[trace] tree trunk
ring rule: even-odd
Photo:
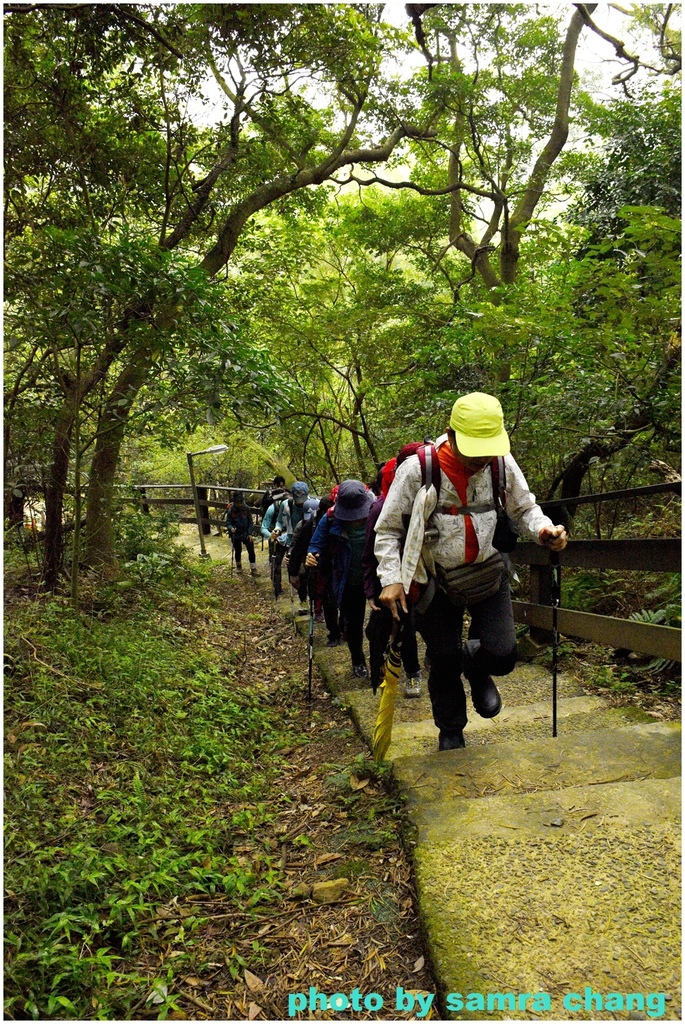
[[[504,223],[500,253],[500,274],[503,284],[513,284],[516,278],[519,256],[520,240],[528,225],[543,194],[552,165],[565,145],[569,129],[569,115],[576,50],[581,31],[585,23],[582,12],[576,10],[572,16],[567,31],[563,48],[554,124],[550,135],[534,166],[522,197],[508,221]],[[594,11],[597,5],[586,5],[588,11]]]
[[[145,381],[151,362],[148,354],[131,356],[108,399],[100,427],[88,485],[86,533],[84,559],[91,566],[112,567],[116,565],[111,518],[114,478],[130,406]],[[274,202],[301,189],[320,184],[329,179],[336,170],[359,163],[385,162],[400,142],[409,135],[422,136],[405,125],[397,127],[380,146],[350,150],[346,149],[354,130],[354,118],[330,155],[315,166],[302,168],[295,176],[283,175],[258,187],[230,210],[218,232],[216,241],[197,264],[210,278],[215,276],[230,260],[246,223],[258,212]],[[163,243],[165,248],[172,248],[182,240],[202,208],[200,203],[183,221],[182,227],[174,231]],[[127,318],[149,319],[152,314],[152,302],[136,303]],[[168,327],[178,314],[169,310],[155,317],[158,327]],[[232,159],[222,157],[220,162],[224,172],[231,165]],[[125,398],[130,400],[128,405],[116,405]]]
[[[94,569],[113,570],[117,565],[113,534],[112,507],[114,492],[114,483],[120,450],[124,437],[130,409],[140,389],[146,381],[150,363],[149,357],[140,355],[138,362],[133,362],[123,369],[108,399],[100,420],[95,452],[91,466],[86,499],[86,521],[84,551],[84,562]]]
[[[63,513],[64,496],[68,475],[74,403],[70,396],[66,396],[65,404],[57,418],[53,446],[53,459],[50,468],[45,490],[45,549],[43,583],[47,590],[52,591],[56,589],[61,569],[64,552]]]

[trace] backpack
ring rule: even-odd
[[[416,451],[419,460],[421,468],[421,484],[427,488],[432,483],[436,491],[437,500],[439,501],[441,485],[441,470],[438,456],[437,449],[433,443],[427,443]]]
[[[519,534],[518,527],[506,511],[506,472],[504,458],[500,456],[493,459],[490,464],[493,499],[493,504],[453,506],[447,507],[439,505],[441,481],[441,471],[436,447],[431,442],[416,450],[421,468],[421,480],[422,486],[434,485],[437,498],[435,510],[448,514],[471,514],[475,512],[496,511],[497,520],[493,541],[495,549],[502,552],[511,552],[515,547]]]

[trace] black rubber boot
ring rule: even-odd
[[[447,733],[441,731],[439,735],[439,743],[438,750],[442,751],[465,748],[466,744],[464,739],[463,732],[459,731]]]
[[[499,713],[502,706],[501,697],[493,678],[478,668],[478,653],[480,649],[480,640],[469,640],[464,644],[463,655],[463,672],[470,684],[473,704],[476,711],[482,718],[495,718]]]

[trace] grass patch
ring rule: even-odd
[[[197,933],[203,922],[200,915],[174,913],[174,902],[203,894],[217,895],[245,914],[266,901],[280,901],[282,880],[276,855],[259,848],[249,861],[234,850],[235,838],[251,834],[270,817],[263,798],[283,759],[269,752],[295,741],[278,709],[261,704],[261,690],[233,686],[231,639],[221,635],[221,646],[212,645],[214,616],[221,603],[210,587],[207,567],[167,563],[130,568],[134,589],[114,584],[92,604],[90,615],[76,615],[62,598],[12,601],[6,615],[5,748],[5,916],[6,930],[5,1019],[127,1019],[150,1016],[162,1019],[178,1007],[171,992],[174,972],[201,955]],[[164,963],[155,951],[166,948]]]

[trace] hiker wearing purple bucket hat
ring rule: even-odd
[[[366,531],[366,521],[375,496],[360,480],[346,480],[341,483],[337,492],[335,504],[321,520],[310,543],[305,564],[309,569],[317,566],[322,557],[330,560],[333,591],[341,616],[345,617],[347,641],[355,677],[362,679],[368,679],[368,671],[363,649],[363,627],[366,608],[362,562]]]
[[[439,750],[464,747],[463,730],[467,722],[466,699],[461,673],[469,681],[475,711],[484,718],[494,718],[502,707],[501,697],[492,677],[510,674],[516,662],[516,639],[506,560],[501,553],[512,550],[515,534],[559,552],[567,543],[566,531],[544,515],[512,455],[499,401],[493,396],[477,392],[456,399],[446,433],[434,443],[439,469],[436,479],[423,477],[419,456],[412,456],[399,467],[376,525],[375,552],[382,589],[380,599],[397,620],[400,610],[407,611],[408,594],[412,595],[417,629],[424,638],[431,664],[428,686],[435,724],[439,731]],[[468,638],[462,646],[464,609],[471,615]]]

